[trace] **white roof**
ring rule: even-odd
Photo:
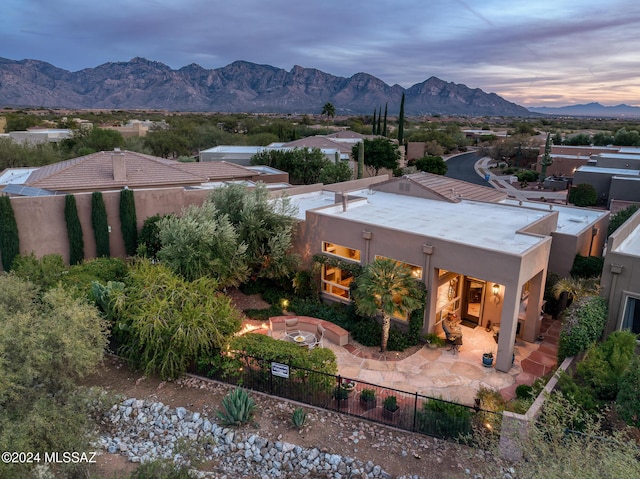
[[[636,256],[640,256],[640,224],[625,238],[615,250],[617,252],[628,254]]]
[[[604,158],[618,159],[632,161],[640,161],[640,155],[637,153],[612,153],[606,152],[608,153],[600,153],[594,156]]]
[[[291,199],[299,208],[298,218],[304,218],[305,211],[325,206],[316,213],[350,220],[430,237],[434,237],[472,246],[518,254],[523,253],[544,240],[541,236],[518,233],[521,229],[552,213],[537,209],[525,208],[521,211],[514,211],[515,207],[496,203],[487,203],[464,200],[454,203],[370,190],[362,190],[348,193],[350,197],[361,197],[362,201],[349,203],[345,212],[341,204],[334,204],[334,195],[326,192],[292,196]]]
[[[577,234],[589,227],[608,213],[608,211],[597,210],[561,205],[529,201],[524,201],[520,202],[517,200],[507,199],[500,202],[504,204],[515,205],[522,203],[523,207],[538,209],[542,211],[556,211],[559,213],[556,231],[565,234]]]
[[[576,172],[599,173],[603,174],[616,175],[631,176],[640,175],[640,170],[629,169],[623,168],[608,168],[593,166],[581,166],[575,170]]]
[[[0,185],[13,184],[24,184],[31,173],[37,170],[39,168],[9,168],[0,173]]]

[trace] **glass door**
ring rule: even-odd
[[[463,307],[463,315],[462,319],[469,321],[475,324],[479,324],[482,313],[484,294],[486,282],[470,277],[465,277],[464,286],[464,293],[465,303]]]

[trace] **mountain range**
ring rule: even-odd
[[[630,117],[635,118],[640,116],[640,107],[623,104],[612,106],[605,106],[596,102],[574,105],[559,107],[530,107],[529,111],[548,115],[571,116],[606,117],[613,118]]]
[[[333,103],[337,115],[370,114],[388,105],[389,115],[398,115],[402,94],[405,93],[405,114],[413,116],[438,114],[482,116],[536,116],[523,107],[502,98],[496,94],[431,77],[406,89],[398,85],[389,86],[381,80],[366,73],[358,73],[348,78],[335,76],[316,69],[297,66],[288,71],[271,66],[238,61],[217,69],[209,69],[193,64],[174,70],[162,63],[137,57],[127,62],[112,62],[74,72],[58,68],[46,62],[31,59],[18,61],[0,58],[0,107],[16,107],[86,109],[154,109],[174,111],[221,112],[321,113],[324,103]]]

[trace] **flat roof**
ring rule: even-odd
[[[615,250],[616,252],[628,254],[636,256],[640,256],[640,224],[625,238]]]
[[[528,208],[515,212],[513,206],[503,204],[465,200],[455,203],[365,189],[350,192],[348,196],[362,198],[362,201],[351,201],[344,212],[341,204],[334,204],[334,197],[323,193],[296,195],[290,198],[299,208],[299,217],[304,218],[304,213],[308,210],[326,206],[314,212],[320,214],[417,234],[451,241],[492,250],[521,254],[530,248],[544,241],[544,237],[518,233],[522,229],[552,213],[551,211]]]
[[[239,153],[256,153],[267,148],[260,146],[244,146],[224,145],[221,145],[200,151],[200,153],[212,153],[216,152]]]
[[[611,153],[607,152],[605,153],[600,153],[594,156],[604,158],[619,159],[623,160],[636,161],[640,161],[640,155],[637,153]]]
[[[559,213],[558,218],[558,222],[556,231],[565,234],[577,234],[597,221],[607,214],[609,211],[604,211],[546,203],[531,201],[520,201],[512,199],[505,199],[500,203],[518,206],[521,204],[525,207],[538,209],[542,211],[556,211]]]
[[[623,168],[610,168],[600,167],[587,165],[585,166],[581,166],[576,169],[576,172],[599,173],[603,174],[616,175],[631,176],[640,175],[640,170],[629,169]]]

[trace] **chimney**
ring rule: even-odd
[[[113,171],[113,177],[114,181],[126,181],[126,170],[124,153],[121,152],[119,148],[115,148],[113,153],[111,155]]]

